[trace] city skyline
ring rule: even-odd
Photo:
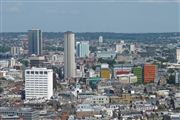
[[[52,32],[63,32],[69,30],[76,32],[108,32],[131,33],[138,33],[161,32],[179,32],[180,30],[179,17],[180,19],[179,6],[179,1],[166,1],[168,0],[160,1],[139,1],[133,0],[129,1],[112,1],[108,0],[99,2],[93,1],[78,1],[76,0],[68,2],[69,1],[53,1],[51,2],[46,0],[42,1],[15,1],[17,0],[11,1],[7,0],[7,1],[2,0],[1,5],[2,6],[0,11],[1,15],[1,32],[23,32],[30,28],[34,28],[33,27],[42,29],[43,31]]]
[[[136,120],[180,120],[180,23],[180,0],[0,0],[0,119],[5,120],[60,120]]]

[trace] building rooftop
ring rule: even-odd
[[[3,111],[1,112],[7,111],[11,111],[24,112],[31,112],[35,111],[31,108],[21,108],[7,107],[0,107],[0,112]]]

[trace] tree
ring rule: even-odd
[[[96,66],[94,66],[90,67],[94,70],[96,70]]]
[[[172,74],[173,72],[174,74],[174,70],[172,69],[168,69],[168,71],[167,72]]]
[[[6,78],[2,77],[1,76],[0,80],[6,80]]]
[[[90,46],[89,50],[92,52],[96,52],[97,51],[97,47],[94,47]]]
[[[30,66],[29,65],[29,61],[27,60],[21,60],[20,62],[26,67]]]
[[[46,46],[44,49],[48,51],[64,51],[64,48],[60,47],[50,46]]]
[[[166,82],[169,84],[175,84],[175,75],[172,75],[172,73],[169,77],[168,81]]]
[[[0,52],[6,52],[10,51],[10,47],[2,45],[1,47],[0,45]]]

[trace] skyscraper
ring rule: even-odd
[[[40,55],[42,54],[42,34],[41,30],[37,29],[31,29],[33,30],[29,30],[28,33],[28,45],[29,55],[33,54]]]
[[[77,53],[77,56],[80,57],[88,57],[89,55],[89,42],[87,41],[82,41],[77,44],[77,49],[76,47],[77,51],[76,49]]]
[[[64,33],[64,70],[65,78],[71,78],[75,77],[76,70],[75,59],[75,34],[72,32],[68,31]]]

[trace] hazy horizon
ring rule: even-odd
[[[180,31],[176,32],[113,32],[109,31],[105,32],[95,32],[97,31],[90,32],[86,31],[88,32],[85,31],[81,32],[77,32],[71,31],[74,33],[108,33],[123,34],[152,34],[156,33],[154,34],[158,33],[156,34],[167,33],[180,33]],[[63,33],[71,30],[61,31],[54,31],[56,32],[48,31],[43,31],[41,28],[40,30],[44,33]],[[30,29],[29,29],[26,31],[17,31],[13,32],[9,31],[5,32],[0,32],[1,33],[27,33],[29,32],[27,31],[32,29]]]

